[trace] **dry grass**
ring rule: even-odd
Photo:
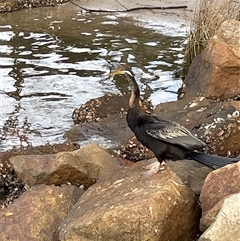
[[[200,0],[199,7],[195,11],[193,18],[191,21],[190,31],[187,44],[185,48],[184,64],[183,69],[182,75],[185,77],[188,71],[189,67],[193,60],[195,56],[201,52],[207,45],[211,37],[215,34],[217,29],[218,29],[222,22],[229,19],[233,19],[240,20],[240,0]]]

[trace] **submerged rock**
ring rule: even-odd
[[[62,223],[59,229],[59,240],[69,241],[72,240],[86,240],[90,241],[101,240],[122,241],[137,240],[158,240],[161,236],[161,241],[165,241],[169,240],[174,241],[189,241],[193,239],[198,231],[200,209],[193,194],[169,168],[147,179],[141,180],[142,167],[146,164],[143,162],[139,162],[118,171],[112,172],[112,174],[100,179],[96,184],[89,188],[81,198],[74,206],[71,212]]]
[[[106,116],[114,115],[119,113],[123,116],[125,116],[128,108],[128,101],[130,97],[129,93],[125,95],[111,94],[107,94],[103,96],[98,98],[92,99],[88,101],[84,104],[77,108],[73,111],[72,117],[74,124],[76,124],[88,122],[97,122],[104,118],[108,117]],[[150,102],[142,99],[140,101],[140,105],[142,106],[145,111],[151,113],[153,107]]]

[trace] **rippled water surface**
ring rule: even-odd
[[[164,27],[159,23],[149,21],[144,23],[125,16],[107,15],[84,15],[75,8],[62,6],[55,8],[40,8],[27,11],[15,12],[1,15],[0,31],[1,85],[1,118],[0,122],[1,134],[0,150],[5,150],[20,145],[20,136],[25,145],[28,140],[34,146],[44,144],[48,142],[53,143],[64,142],[63,133],[73,125],[71,116],[74,109],[92,98],[100,97],[106,93],[123,93],[127,91],[127,83],[117,84],[106,78],[112,64],[122,62],[132,66],[143,95],[151,100],[154,105],[159,103],[176,99],[176,91],[180,85],[180,80],[173,77],[172,73],[180,64],[182,60],[182,45],[184,38]],[[162,34],[167,29],[168,36]]]

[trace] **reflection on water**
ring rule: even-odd
[[[180,85],[180,80],[173,79],[172,72],[180,64],[182,57],[182,51],[181,44],[184,38],[165,36],[151,27],[151,30],[137,23],[130,18],[111,15],[83,15],[76,9],[65,5],[57,8],[42,8],[10,13],[1,15],[2,19],[0,27],[1,88],[0,97],[1,95],[0,149],[9,149],[15,146],[19,146],[20,142],[30,142],[34,145],[62,142],[64,131],[68,130],[73,124],[71,117],[73,110],[91,98],[99,97],[107,93],[123,93],[127,91],[127,83],[115,83],[106,78],[110,68],[110,64],[121,62],[127,63],[132,66],[143,95],[147,98],[151,99],[154,105],[159,103],[176,99],[176,91]]]

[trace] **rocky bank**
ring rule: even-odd
[[[198,240],[225,241],[240,240],[239,217],[240,204],[239,200],[240,190],[240,162],[213,171],[191,160],[184,160],[174,163],[169,161],[165,170],[147,179],[140,179],[143,168],[147,165],[146,161],[140,161],[136,163],[126,160],[128,156],[122,148],[121,157],[114,156],[96,144],[91,144],[79,149],[75,148],[73,150],[45,155],[27,155],[15,156],[10,158],[11,167],[26,187],[26,191],[10,205],[0,210],[1,224],[1,240],[62,240],[66,241],[75,240],[91,241],[102,240],[153,240],[190,241],[196,239],[200,233],[199,229],[204,232]],[[224,22],[205,50],[193,61],[182,89],[182,99],[176,102],[160,104],[154,111],[156,115],[179,122],[208,143],[208,152],[216,154],[235,157],[240,155],[240,104],[239,100],[240,86],[240,42],[240,22],[230,20]],[[129,141],[126,134],[122,142],[128,143],[128,153],[134,156],[130,150],[135,151],[135,156],[145,152],[137,142]],[[124,126],[124,113],[115,113],[113,120],[121,122]],[[105,132],[108,126],[104,117],[97,120],[97,124],[104,126]],[[76,128],[80,133],[84,124],[79,124]],[[148,152],[148,158],[153,156]],[[143,155],[138,158],[143,160]]]

